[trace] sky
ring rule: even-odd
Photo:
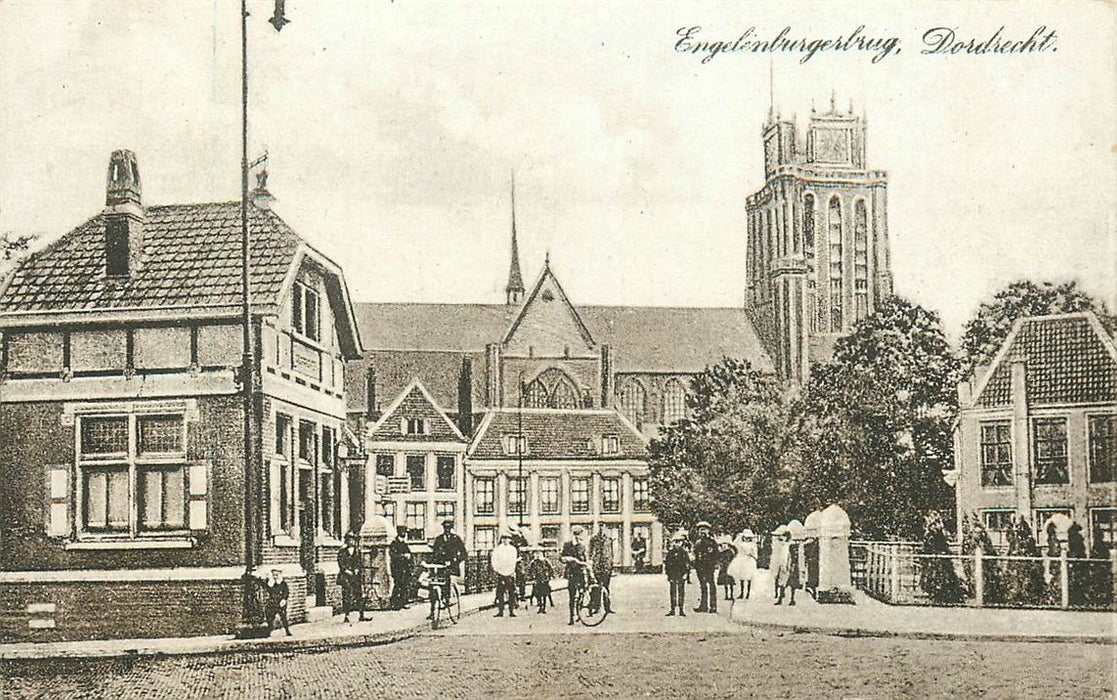
[[[889,172],[889,227],[896,292],[939,313],[952,338],[981,302],[1013,279],[1073,280],[1117,309],[1117,9],[1103,2],[776,3],[462,2],[286,0],[289,25],[277,34],[269,24],[272,0],[249,0],[250,156],[266,152],[275,209],[302,235],[343,266],[354,301],[502,302],[508,267],[511,173],[515,171],[517,227],[525,279],[535,280],[547,255],[574,303],[732,307],[743,303],[745,282],[745,197],[763,186],[761,129],[771,106],[805,124],[812,107],[836,103],[868,116],[868,165]],[[238,3],[227,0],[0,0],[0,232],[57,237],[101,210],[109,154],[120,147],[136,151],[147,204],[236,200],[240,193],[240,44]],[[680,27],[700,27],[696,39],[733,41],[749,29],[764,40],[789,27],[789,38],[830,39],[848,35],[860,26],[869,38],[899,37],[898,49],[874,62],[880,52],[754,53],[691,54],[675,50]],[[1024,40],[1042,26],[1057,33],[1050,50],[1026,54],[923,54],[925,32],[939,26],[955,30],[957,40],[985,40],[1001,26],[1003,38]]]

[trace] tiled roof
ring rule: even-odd
[[[241,245],[240,202],[151,206],[147,207],[139,269],[126,279],[106,279],[104,245],[105,226],[101,214],[81,225],[51,245],[22,261],[0,298],[0,312],[149,308],[170,306],[200,308],[240,304]],[[251,239],[251,295],[255,306],[275,305],[301,240],[273,211],[249,207]]]
[[[1090,313],[1082,313],[1025,318],[1008,338],[976,403],[984,408],[1011,404],[1011,365],[1017,361],[1024,361],[1028,402],[1034,406],[1117,401],[1117,359],[1114,355],[1113,341],[1106,337],[1100,325]]]
[[[772,364],[743,308],[704,308],[609,306],[576,306],[578,312],[596,342],[613,346],[614,370],[619,373],[646,372],[696,373],[728,356],[748,359],[756,366],[771,370]],[[519,309],[502,305],[458,304],[365,303],[354,305],[365,348],[381,350],[407,350],[482,353],[487,344],[500,342]]]
[[[347,363],[345,374],[345,391],[349,411],[363,411],[366,407],[366,376],[368,367],[374,367],[376,374],[376,389],[378,410],[383,410],[405,389],[412,380],[418,378],[441,408],[450,413],[458,413],[458,385],[463,356],[472,359],[473,410],[481,410],[485,393],[485,361],[483,352],[476,353],[414,351],[367,351],[362,360]]]
[[[646,444],[638,432],[615,411],[592,410],[573,410],[525,409],[521,415],[515,409],[490,412],[482,423],[470,449],[470,455],[475,459],[518,459],[507,454],[503,437],[517,435],[522,417],[523,434],[527,441],[527,452],[523,458],[531,460],[547,459],[554,460],[593,460],[646,459],[648,455]],[[619,454],[602,455],[602,438],[607,435],[618,436]]]
[[[462,436],[451,427],[441,408],[433,403],[417,382],[405,388],[406,393],[402,396],[396,396],[388,413],[380,419],[370,437],[377,441],[451,442],[464,442]],[[403,429],[403,421],[410,418],[424,418],[427,424],[427,433],[420,435],[407,435]]]

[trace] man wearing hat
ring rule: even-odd
[[[564,574],[567,580],[567,585],[569,604],[569,618],[568,625],[573,625],[575,616],[577,594],[585,584],[584,570],[588,567],[586,550],[581,541],[584,529],[579,524],[571,527],[571,539],[564,544],[561,552],[560,559],[565,565]]]
[[[711,533],[711,524],[706,521],[701,521],[696,524],[697,536],[693,545],[693,560],[700,588],[700,603],[694,612],[702,612],[717,613],[717,605],[716,572],[719,561],[719,548]]]
[[[389,559],[392,587],[389,607],[393,610],[398,610],[406,608],[411,595],[412,553],[406,539],[406,528],[398,526],[396,537],[389,546]]]
[[[361,554],[356,545],[358,537],[353,533],[348,533],[345,537],[345,545],[337,554],[338,571],[337,582],[341,588],[344,622],[348,623],[350,612],[356,610],[359,614],[359,621],[365,621],[364,608],[362,601],[362,567]]]
[[[497,578],[496,583],[496,594],[497,610],[496,617],[503,617],[506,606],[510,617],[515,617],[515,611],[517,603],[517,586],[516,577],[518,554],[516,547],[511,542],[512,536],[510,532],[506,530],[501,532],[498,544],[494,548],[491,553],[491,566]]]
[[[672,535],[671,546],[664,558],[664,570],[669,582],[670,602],[671,607],[666,616],[675,616],[677,608],[679,616],[685,616],[685,585],[689,574],[691,562],[690,555],[686,543],[686,536],[681,530]]]
[[[447,519],[443,521],[443,533],[437,536],[432,543],[430,561],[434,564],[439,564],[447,566],[447,588],[444,592],[445,596],[449,597],[449,576],[464,576],[462,566],[467,556],[466,548],[460,536],[453,532],[454,524],[453,519]],[[432,595],[430,602],[430,613],[429,618],[433,619],[435,600]]]

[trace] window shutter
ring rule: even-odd
[[[208,483],[207,465],[202,462],[189,465],[189,526],[191,530],[205,530],[208,526]]]
[[[274,460],[270,462],[269,477],[269,514],[270,532],[273,536],[281,533],[281,496],[280,492],[281,480],[280,470],[285,466],[278,460]]]
[[[69,507],[70,503],[70,477],[71,467],[67,465],[52,465],[47,468],[47,488],[46,529],[49,537],[64,537],[70,533]]]

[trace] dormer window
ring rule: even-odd
[[[509,435],[504,437],[506,454],[511,455],[523,455],[527,454],[527,441],[526,436]]]
[[[429,426],[427,420],[422,417],[411,417],[403,419],[402,428],[405,435],[427,435],[429,432]]]
[[[318,341],[320,337],[319,293],[302,282],[296,281],[293,288],[292,299],[292,325],[295,331],[314,341]]]
[[[602,454],[609,455],[614,455],[619,454],[619,437],[616,435],[606,435],[602,437]]]

